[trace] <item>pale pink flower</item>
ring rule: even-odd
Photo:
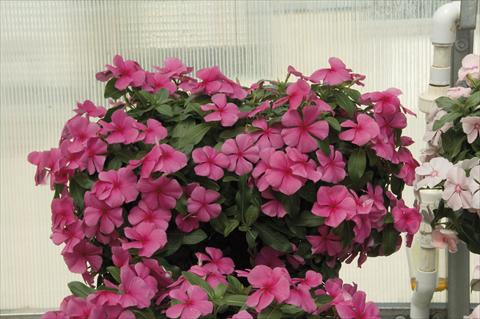
[[[294,83],[289,85],[287,88],[286,92],[288,96],[289,105],[289,109],[292,110],[296,110],[301,104],[304,98],[306,98],[309,94],[311,90],[310,87],[306,81],[301,79],[299,79]]]
[[[74,212],[74,206],[73,199],[69,196],[62,196],[62,198],[57,198],[53,199],[51,204],[52,218],[52,229],[60,229],[68,225],[75,223],[76,219]]]
[[[166,209],[173,209],[176,205],[177,200],[181,197],[182,193],[182,189],[178,182],[174,179],[172,179],[162,176],[156,179],[148,178],[150,179],[140,179],[137,186],[138,190],[142,193],[142,198],[146,205],[151,209],[155,209],[159,207]]]
[[[312,208],[312,213],[317,216],[326,217],[325,224],[332,227],[336,227],[346,219],[351,219],[356,213],[356,203],[346,187],[342,185],[337,185],[332,187],[322,186],[319,189],[317,193],[317,199]]]
[[[127,167],[122,167],[118,171],[112,170],[100,172],[98,176],[98,181],[93,184],[92,188],[92,192],[98,199],[106,202],[111,207],[117,207],[125,203],[133,202],[138,197],[138,192],[136,188],[137,178],[131,169]]]
[[[217,94],[211,97],[213,104],[206,104],[201,106],[201,110],[206,112],[213,111],[204,117],[205,122],[220,121],[222,126],[227,127],[234,125],[237,121],[239,117],[240,112],[236,104],[231,103],[227,103],[226,94]]]
[[[136,274],[134,270],[132,270],[130,266],[127,265],[120,268],[120,273],[121,283],[119,287],[120,292],[120,296],[119,304],[124,308],[130,307],[134,306],[140,309],[146,308],[150,306],[152,298],[155,296],[156,290],[152,289],[145,280]]]
[[[96,172],[102,172],[106,158],[107,148],[107,144],[98,138],[92,138],[88,140],[83,153],[79,160],[82,167],[86,167],[88,173],[93,174]]]
[[[107,68],[117,80],[115,83],[115,88],[119,90],[124,90],[130,85],[135,87],[139,87],[143,85],[145,78],[145,71],[143,71],[137,62],[130,60],[124,60],[120,55],[116,55],[113,60],[114,66],[110,65],[107,65]]]
[[[66,264],[71,272],[78,273],[85,273],[87,270],[87,264],[91,266],[93,271],[99,271],[102,263],[102,249],[94,245],[88,241],[83,240],[76,245],[71,252],[66,252],[62,254]]]
[[[234,269],[234,264],[232,258],[224,257],[222,252],[220,249],[209,247],[205,247],[206,254],[200,253],[200,252],[195,254],[199,262],[203,264],[213,266],[216,270],[222,274],[229,274],[233,273]]]
[[[451,122],[446,122],[443,126],[438,129],[434,131],[433,126],[436,120],[438,120],[446,114],[447,114],[444,110],[439,110],[428,116],[431,117],[431,121],[427,123],[425,135],[424,133],[423,141],[431,143],[434,146],[439,146],[440,139],[442,134],[446,132],[451,128],[453,127],[453,123]]]
[[[87,116],[94,117],[104,117],[106,110],[104,107],[100,106],[96,106],[93,102],[89,100],[85,100],[83,103],[77,102],[77,108],[73,111],[80,115],[85,114],[87,114]]]
[[[98,226],[100,231],[105,234],[110,234],[123,223],[122,208],[117,206],[112,208],[103,201],[99,200],[95,195],[90,192],[86,192],[84,198],[85,202],[84,219],[85,224],[90,227],[94,227]]]
[[[259,157],[258,153],[259,151],[258,147],[254,144],[254,140],[250,135],[246,134],[240,134],[234,139],[230,139],[226,140],[222,146],[221,150],[223,154],[227,155],[230,164],[228,168],[229,171],[233,171],[240,176],[250,172],[253,168],[252,163],[256,163],[258,161]]]
[[[372,92],[363,94],[360,98],[361,103],[366,104],[373,104],[375,113],[384,115],[383,116],[396,114],[400,109],[401,105],[398,96],[402,94],[401,90],[394,88],[390,88],[382,92]]]
[[[415,184],[415,189],[419,189],[425,187],[434,188],[444,180],[446,179],[448,171],[453,167],[453,164],[446,159],[442,157],[436,157],[416,168],[415,172],[418,178]]]
[[[448,248],[449,253],[455,253],[457,250],[457,243],[458,239],[457,234],[455,231],[447,229],[439,228],[433,230],[431,236],[432,246],[436,247],[437,248]]]
[[[478,213],[480,218],[480,165],[477,165],[470,170],[470,177],[473,181],[472,183],[472,187],[471,187],[473,192],[472,201],[471,203],[472,209]]]
[[[143,85],[143,90],[150,93],[155,93],[157,92],[161,89],[166,89],[170,94],[175,92],[177,88],[175,84],[173,83],[169,77],[165,75],[160,73],[146,72],[146,75],[145,82]]]
[[[315,236],[311,235],[305,237],[312,246],[312,254],[327,254],[330,256],[335,256],[339,254],[342,250],[342,245],[340,237],[331,232],[329,227],[325,226],[320,226],[318,229],[319,236]]]
[[[302,187],[304,183],[304,179],[294,174],[292,167],[293,163],[284,152],[276,151],[270,156],[268,166],[269,164],[269,168],[265,170],[265,177],[267,182],[273,187],[281,192],[286,195],[291,195],[298,191]]]
[[[233,315],[231,319],[254,319],[250,313],[249,314],[246,310],[242,310],[240,311],[234,315]]]
[[[215,202],[220,198],[220,194],[212,190],[205,188],[201,186],[197,186],[192,192],[189,197],[187,201],[187,211],[191,214],[195,215],[199,221],[206,222],[217,217],[221,211],[221,205]]]
[[[170,298],[179,302],[169,307],[166,311],[166,316],[169,318],[192,319],[196,319],[202,316],[205,316],[213,312],[213,304],[208,300],[208,296],[202,288],[192,285],[185,289],[181,288],[171,290],[169,293]]]
[[[316,151],[316,156],[320,165],[319,168],[321,175],[320,179],[327,182],[332,183],[337,183],[341,181],[345,178],[346,174],[345,169],[345,165],[346,165],[341,152],[337,150],[336,151],[332,145],[329,146],[330,153],[328,156],[323,153],[323,151],[319,150]]]
[[[480,56],[478,55],[473,54],[469,54],[463,58],[462,63],[462,67],[459,69],[458,74],[458,81],[461,81],[466,80],[468,74],[469,75],[475,79],[480,79]]]
[[[255,290],[247,299],[246,304],[250,307],[255,308],[259,312],[269,306],[274,300],[278,303],[285,301],[290,296],[290,285],[289,283],[290,279],[285,268],[277,268],[271,269],[269,266],[259,265],[253,268],[249,273],[247,277],[248,281]]]
[[[447,96],[452,99],[458,99],[461,97],[467,97],[471,95],[471,88],[457,87],[452,87],[454,88],[449,88],[447,92]]]
[[[144,201],[140,201],[137,206],[131,209],[128,215],[128,220],[132,225],[136,225],[142,223],[153,223],[157,228],[165,230],[168,228],[168,225],[171,218],[171,212],[168,210],[160,207],[153,209],[149,208]]]
[[[329,126],[327,122],[322,120],[317,120],[321,112],[322,112],[320,108],[316,106],[308,106],[303,108],[302,114],[296,110],[290,110],[282,116],[282,124],[284,128],[281,133],[284,142],[289,146],[298,148],[302,153],[307,153],[318,149],[318,144],[316,138],[323,140],[328,136],[329,130]]]
[[[464,132],[467,136],[468,143],[472,144],[480,135],[480,116],[468,116],[463,118],[459,121],[462,123],[462,127]]]
[[[322,80],[325,85],[337,85],[343,83],[343,82],[352,80],[352,76],[349,69],[347,69],[345,64],[338,58],[334,57],[330,57],[329,60],[330,68],[319,69],[312,74],[309,78],[311,82],[318,83]]]
[[[130,144],[137,141],[137,139],[140,133],[139,130],[141,127],[137,121],[132,117],[126,114],[124,110],[118,109],[112,114],[111,118],[111,122],[106,122],[102,120],[99,122],[103,127],[101,131],[102,134],[109,134],[106,139],[109,144],[121,143],[126,144]]]
[[[448,171],[443,193],[442,198],[447,201],[447,205],[454,210],[458,210],[462,208],[470,208],[472,201],[472,190],[473,182],[471,178],[467,178],[464,170],[458,167],[453,167]]]
[[[269,126],[266,120],[262,118],[263,119],[257,119],[252,122],[252,126],[260,130],[254,132],[250,134],[255,140],[257,145],[260,149],[268,147],[273,147],[271,148],[277,149],[281,148],[284,144],[281,134],[281,130],[279,125],[273,125]]]
[[[226,155],[222,153],[218,153],[213,147],[209,146],[205,146],[203,147],[194,149],[192,153],[192,158],[194,163],[197,164],[194,168],[195,173],[200,176],[205,176],[213,180],[218,180],[224,176],[223,168],[227,168],[230,164],[228,159]]]
[[[139,249],[139,256],[147,257],[151,257],[156,251],[165,246],[167,242],[167,238],[165,230],[158,228],[155,224],[151,223],[141,223],[133,227],[127,227],[124,229],[125,235],[130,241],[125,242],[122,244],[122,248],[127,249],[135,248]]]
[[[148,119],[146,123],[147,125],[144,131],[145,135],[143,142],[147,144],[155,144],[167,137],[167,131],[165,127],[158,121],[154,119]]]
[[[350,120],[345,121],[341,123],[341,127],[351,128],[339,134],[339,138],[346,141],[350,141],[354,144],[361,146],[365,145],[378,135],[380,132],[378,125],[375,120],[366,114],[361,113],[356,116],[357,123]]]
[[[199,82],[194,90],[194,93],[204,92],[209,95],[213,95],[217,93],[222,93],[234,99],[244,99],[248,93],[241,86],[228,78],[221,72],[218,66],[213,66],[215,67],[206,68],[199,70],[196,74],[198,78],[202,80],[202,82]]]
[[[334,306],[338,314],[341,319],[353,319],[351,318],[360,319],[381,319],[379,310],[375,304],[371,302],[366,302],[366,294],[361,291],[357,291],[352,295],[350,300],[346,300]]]
[[[480,318],[480,305],[477,305],[469,316],[465,317],[467,319],[476,319]]]

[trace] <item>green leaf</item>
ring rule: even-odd
[[[322,217],[317,216],[313,215],[310,211],[303,211],[300,215],[294,219],[293,220],[294,225],[298,226],[309,227],[317,227],[324,224],[324,218]]]
[[[167,117],[171,117],[173,116],[173,112],[171,106],[167,104],[163,104],[155,107],[156,112]]]
[[[268,225],[261,223],[257,223],[253,226],[258,232],[260,239],[267,245],[279,251],[287,253],[291,252],[292,248],[289,240],[282,234],[271,229]]]
[[[73,295],[84,298],[95,291],[94,289],[87,286],[83,283],[78,281],[75,281],[68,283],[68,287]]]
[[[118,79],[112,78],[107,83],[105,87],[104,96],[104,98],[108,99],[109,98],[116,100],[122,96],[125,92],[126,91],[120,91],[115,88],[115,84],[117,80]]]
[[[165,256],[169,256],[176,252],[182,245],[183,241],[183,238],[184,234],[180,233],[169,233],[167,237],[168,237],[167,244],[162,250],[162,255]]]
[[[292,315],[303,313],[303,309],[300,308],[296,306],[288,304],[284,304],[280,306],[280,310],[285,314]]]
[[[238,180],[238,176],[227,176],[229,175],[226,176],[221,180],[226,183],[231,182],[238,182],[239,178]]]
[[[356,102],[360,98],[361,94],[359,91],[349,88],[345,88],[344,90],[349,97],[354,101]]]
[[[361,149],[357,150],[351,154],[348,160],[348,173],[350,177],[353,181],[357,181],[360,180],[364,173],[366,168],[366,155],[365,150]]]
[[[282,318],[282,314],[283,315],[281,311],[275,307],[270,307],[260,312],[262,313],[258,314],[257,319],[278,319]]]
[[[122,161],[119,157],[114,157],[108,162],[107,166],[107,170],[117,170],[122,167],[123,162]]]
[[[454,106],[456,102],[448,97],[444,96],[437,98],[435,101],[438,107],[443,109],[446,108],[450,108]]]
[[[314,297],[315,301],[315,302],[318,307],[319,307],[332,301],[332,297],[328,295],[319,295]]]
[[[89,179],[89,176],[85,173],[81,172],[83,173],[77,173],[72,177],[79,186],[85,189],[90,189],[93,184],[93,181]]]
[[[356,105],[355,104],[346,94],[342,92],[338,92],[335,96],[337,100],[338,105],[344,110],[345,110],[350,118],[354,115],[356,109]]]
[[[75,206],[81,211],[83,211],[84,205],[84,197],[85,189],[83,188],[72,178],[71,180],[70,178],[69,188],[69,192],[73,199]]]
[[[440,119],[435,121],[432,129],[435,131],[439,129],[449,122],[453,122],[454,121],[462,116],[462,114],[457,112],[450,112],[452,113],[448,113],[441,117]]]
[[[336,118],[329,116],[330,117],[326,117],[325,119],[333,129],[337,131],[341,131],[341,127],[340,124]]]
[[[155,315],[152,309],[141,309],[143,310],[135,309],[131,309],[131,310],[134,314],[136,319],[156,319]]]
[[[184,277],[190,284],[198,286],[205,290],[205,291],[210,297],[214,297],[214,291],[212,287],[204,280],[195,274],[188,272],[185,271],[181,273]]]
[[[225,227],[223,232],[224,236],[224,237],[228,237],[232,231],[233,232],[240,224],[240,222],[236,219],[227,219],[225,222]]]
[[[474,93],[466,99],[465,106],[466,108],[470,108],[473,107],[473,109],[478,106],[480,105],[480,91],[478,91]]]
[[[244,216],[245,224],[249,226],[253,224],[257,219],[259,215],[260,211],[258,207],[256,206],[250,205],[246,211],[245,212]]]
[[[172,142],[172,146],[178,149],[187,153],[191,152],[194,146],[200,142],[210,129],[211,127],[205,123],[196,124],[192,121],[185,121],[177,124],[174,129],[172,133],[174,139]]]
[[[198,229],[194,231],[183,236],[183,238],[182,243],[186,245],[194,245],[199,243],[207,238],[207,234],[202,230],[200,229]]]
[[[218,284],[214,289],[214,293],[215,297],[220,298],[222,298],[224,295],[227,289],[227,286],[224,284]]]
[[[227,278],[227,280],[229,284],[229,288],[234,292],[240,293],[243,292],[244,288],[243,284],[235,277],[230,275],[228,275]]]
[[[393,175],[392,174],[391,181],[391,190],[395,195],[400,196],[401,196],[403,190],[405,185],[404,181],[397,177]]]
[[[382,232],[382,240],[383,248],[385,256],[386,256],[390,255],[396,251],[396,245],[398,236],[398,232],[394,229],[392,224],[390,224],[386,226]]]
[[[245,295],[226,295],[222,300],[224,304],[237,307],[242,307],[245,305],[247,298],[247,296]]]
[[[108,268],[107,266],[107,271],[114,279],[117,283],[119,283],[121,282],[120,275],[120,269],[118,267],[114,266],[109,266]]]

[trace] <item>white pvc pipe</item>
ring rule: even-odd
[[[433,45],[446,45],[455,43],[456,31],[456,24],[460,16],[460,1],[454,1],[445,4],[436,10],[433,16],[433,26],[431,40]]]

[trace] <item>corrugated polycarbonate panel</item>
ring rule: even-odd
[[[80,277],[68,273],[58,250],[49,240],[50,224],[49,203],[52,195],[47,188],[34,188],[33,183],[34,168],[25,161],[28,151],[46,149],[56,144],[64,122],[70,115],[75,102],[89,98],[102,105],[102,86],[93,76],[117,53],[140,62],[146,68],[161,64],[165,57],[177,56],[196,68],[217,65],[229,76],[246,84],[259,78],[284,78],[289,63],[307,73],[326,65],[329,56],[339,56],[351,69],[367,75],[365,90],[381,90],[392,86],[402,88],[404,104],[415,110],[417,97],[426,86],[432,50],[429,40],[430,18],[437,7],[447,1],[443,0],[347,1],[210,1],[0,1],[0,82],[1,149],[0,179],[0,309],[56,307],[67,292],[66,282]],[[404,251],[393,256],[368,261],[360,271],[349,265],[341,272],[346,281],[355,281],[368,292],[369,298],[381,302],[407,302],[410,296],[407,264]],[[408,134],[420,141],[424,127],[423,115],[411,120]],[[422,146],[420,142],[414,150],[417,154]],[[439,294],[435,300],[444,300],[444,296]]]

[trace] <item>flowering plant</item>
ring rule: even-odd
[[[442,188],[442,200],[438,208],[433,210],[427,218],[431,223],[434,230],[432,235],[433,243],[438,247],[448,247],[450,251],[455,251],[457,236],[464,241],[472,252],[480,254],[480,73],[479,69],[480,59],[478,55],[469,54],[465,57],[458,75],[461,86],[449,89],[447,97],[441,97],[436,100],[438,107],[433,113],[427,116],[427,130],[424,139],[429,144],[423,155],[424,163],[416,169],[417,178],[415,184],[415,188]],[[448,220],[444,221],[445,216]]]
[[[194,319],[199,318],[313,318],[320,313],[345,318],[379,318],[378,310],[355,285],[344,284],[337,277],[341,262],[351,262],[358,256],[359,266],[370,256],[390,255],[400,247],[402,231],[411,238],[419,227],[421,216],[416,208],[408,208],[401,198],[403,186],[412,184],[417,163],[408,149],[413,139],[402,135],[408,110],[401,105],[397,89],[361,94],[352,86],[361,84],[364,76],[352,73],[337,57],[329,59],[330,66],[307,76],[290,67],[285,81],[259,81],[248,89],[229,79],[216,66],[199,70],[194,78],[188,74],[193,70],[172,57],[154,72],[144,71],[138,63],[116,56],[106,70],[97,74],[97,80],[106,81],[105,98],[112,99],[108,110],[89,101],[78,103],[75,116],[66,122],[58,148],[29,154],[29,161],[37,166],[36,183],[44,183],[48,178],[55,195],[52,204],[52,239],[55,244],[64,244],[62,254],[70,271],[82,274],[87,286],[77,281],[69,285],[73,294],[64,300],[59,311],[47,313],[44,318],[166,318]]]

